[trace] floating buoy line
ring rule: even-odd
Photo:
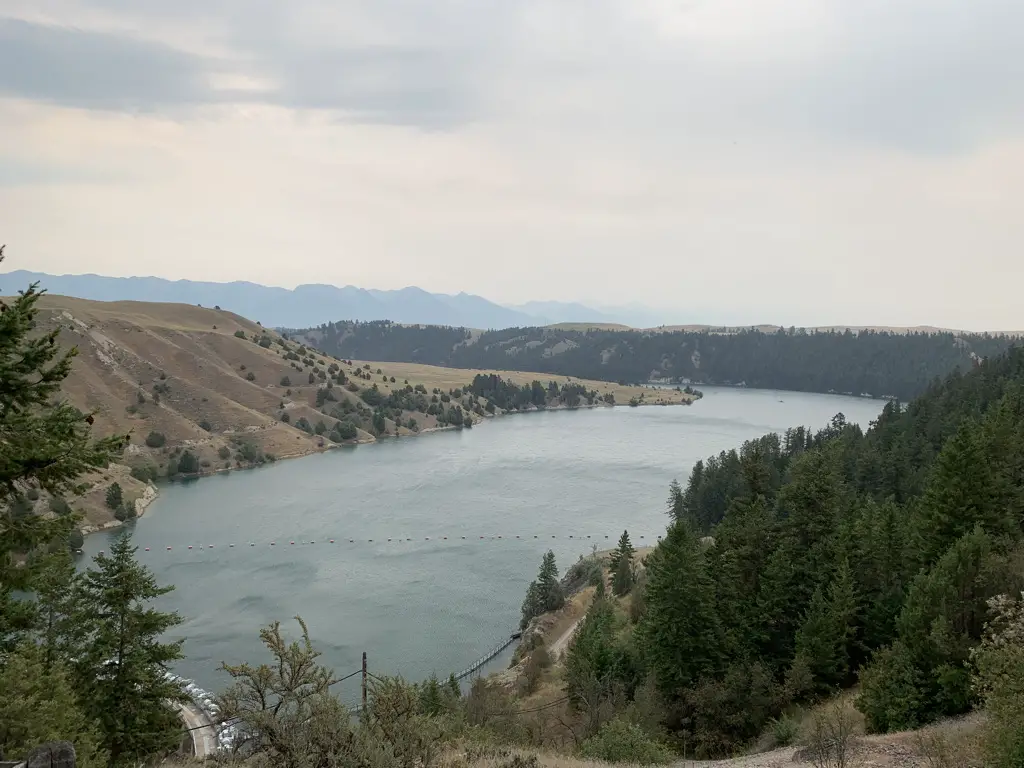
[[[301,540],[297,539],[274,540],[262,542],[250,541],[239,544],[234,542],[225,544],[207,543],[180,545],[168,545],[160,547],[146,546],[141,548],[146,552],[160,550],[168,552],[185,550],[232,549],[243,547],[249,548],[286,546],[339,545],[369,543],[407,543],[416,541],[429,542],[437,542],[500,541],[504,542],[554,540],[593,541],[610,541],[619,537],[606,535],[580,535],[536,534],[534,535],[517,535],[441,536],[416,538],[410,537],[366,538],[336,538]],[[637,542],[648,542],[643,534],[632,539]],[[652,541],[659,541],[663,538],[659,534]],[[99,550],[99,554],[104,554],[104,550]]]

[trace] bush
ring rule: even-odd
[[[208,432],[212,432],[212,425],[208,420],[204,419],[199,422],[199,427]]]
[[[130,473],[133,478],[142,482],[150,482],[156,479],[157,473],[155,468],[148,466],[136,466],[131,469]]]
[[[644,764],[661,764],[670,762],[674,757],[666,747],[650,738],[640,727],[621,719],[615,719],[604,725],[596,735],[584,741],[580,748],[580,753],[583,757],[610,762]]]
[[[799,723],[796,719],[785,714],[772,720],[769,725],[773,748],[785,747],[793,744],[797,737],[799,732]]]
[[[285,412],[281,414],[280,419],[283,423],[290,423],[291,418],[289,413]]]
[[[357,429],[353,424],[347,421],[339,421],[334,427],[329,438],[335,442],[340,442],[357,438]]]
[[[988,719],[988,723],[983,736],[989,764],[995,768],[1009,768],[1024,765],[1024,728],[1020,727],[1024,719],[1024,600],[1013,600],[1006,596],[1000,596],[988,601],[993,615],[981,644],[972,651],[971,657],[977,669],[974,684],[975,690],[982,695]]]
[[[147,436],[145,440],[146,445],[151,448],[158,448],[163,447],[166,443],[166,438],[162,433],[155,431],[151,431]]]
[[[280,380],[279,385],[283,387],[291,387],[291,381],[289,376],[285,375]]]
[[[34,501],[39,500],[40,496],[39,490],[35,488],[31,488],[26,491],[26,496],[29,500]]]
[[[50,498],[49,503],[50,508],[56,515],[65,516],[72,513],[71,508],[67,501],[62,497],[55,496]]]
[[[233,335],[238,338],[245,339],[246,335],[244,331],[240,330],[236,330]]]
[[[68,535],[68,545],[73,550],[80,550],[84,544],[84,536],[79,529],[75,528],[70,531]]]
[[[220,459],[225,460],[229,458],[230,454],[230,449],[226,446],[221,446],[218,450],[218,455]]]
[[[246,380],[252,382],[256,380],[255,374],[251,371],[249,371],[246,375]]]
[[[259,342],[259,346],[263,348],[270,348],[272,344],[272,339],[266,335],[261,338]]]

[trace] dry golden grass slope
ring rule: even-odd
[[[180,452],[187,449],[200,460],[202,474],[252,465],[251,455],[281,459],[322,451],[334,445],[330,439],[294,427],[304,417],[312,426],[323,420],[329,430],[338,420],[329,414],[340,407],[364,410],[359,426],[368,426],[370,412],[358,395],[375,385],[383,395],[417,384],[446,391],[465,386],[476,372],[419,365],[342,361],[290,341],[232,312],[189,305],[134,302],[100,302],[45,294],[39,302],[41,328],[59,328],[60,345],[79,349],[70,378],[65,383],[64,394],[77,408],[94,413],[96,435],[130,434],[130,441],[122,462],[89,479],[91,489],[73,504],[93,527],[117,524],[104,501],[107,486],[118,481],[130,501],[142,499],[142,509],[156,494],[151,486],[128,475],[131,467],[147,467],[163,477]],[[603,382],[581,382],[602,394],[612,392],[620,404],[642,394],[649,404],[687,401],[682,393],[623,387]],[[419,411],[403,411],[398,424],[390,417],[386,422],[387,434],[403,436],[437,429],[437,418]],[[326,384],[322,373],[336,365],[355,391],[339,384],[331,388],[333,400],[317,408],[317,391]],[[506,372],[502,375],[524,384],[536,379],[566,381],[567,377]],[[165,446],[147,447],[147,436],[154,431],[166,436]],[[352,442],[373,442],[373,435],[361,428]],[[469,412],[472,403],[467,395],[460,403]],[[269,347],[257,342],[269,337]]]

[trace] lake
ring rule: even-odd
[[[277,619],[294,636],[296,614],[305,620],[324,661],[342,675],[358,668],[364,650],[372,672],[416,679],[460,671],[517,628],[521,602],[547,548],[554,550],[561,571],[595,545],[606,550],[627,528],[635,546],[652,543],[665,531],[668,485],[675,478],[684,484],[695,461],[766,433],[798,425],[820,428],[839,411],[866,428],[882,409],[882,401],[816,394],[706,387],[704,398],[690,406],[599,409],[529,413],[490,420],[470,430],[389,440],[164,487],[143,518],[131,524],[139,560],[154,571],[159,582],[177,586],[160,607],[179,611],[186,621],[174,635],[186,637],[186,658],[175,670],[209,690],[221,690],[229,678],[218,669],[222,662],[270,660],[259,642],[258,629]],[[114,531],[87,536],[84,559],[110,546]],[[355,701],[358,687],[354,679],[342,698]],[[509,651],[489,666],[505,665]]]

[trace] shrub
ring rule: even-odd
[[[988,718],[988,724],[984,733],[985,750],[991,766],[995,768],[1007,768],[1024,764],[1024,729],[1020,726],[1024,719],[1024,600],[1013,600],[1006,596],[1000,596],[988,601],[993,615],[981,644],[972,651],[971,657],[978,670],[973,683],[976,691],[982,696]]]
[[[279,385],[283,387],[291,387],[291,381],[289,376],[285,375],[280,380]]]
[[[779,717],[772,720],[769,725],[772,741],[775,748],[788,746],[794,743],[799,733],[799,722],[794,718],[788,715],[784,714]]]
[[[151,431],[147,436],[145,440],[146,445],[151,448],[158,448],[163,447],[166,443],[166,438],[162,433],[155,431]]]
[[[272,340],[269,336],[262,336],[259,342],[259,346],[263,348],[270,348],[272,344]]]
[[[252,382],[256,380],[255,374],[251,371],[249,371],[246,376],[246,380]]]
[[[380,405],[383,401],[383,396],[374,384],[374,387],[362,390],[360,393],[360,398],[368,405],[372,407]]]
[[[62,516],[68,515],[72,512],[71,507],[63,497],[55,496],[50,498],[49,504],[50,509],[56,514]]]
[[[131,469],[130,473],[132,477],[142,482],[149,482],[156,479],[156,472],[155,468],[148,466],[136,466]]]
[[[280,420],[284,423],[290,423],[291,418],[289,413],[285,412],[283,412],[280,417]]]
[[[199,427],[208,432],[212,432],[212,425],[208,420],[204,419],[199,422]]]
[[[35,488],[31,488],[26,491],[26,496],[29,500],[34,501],[39,500],[40,496],[39,490]]]
[[[329,438],[336,443],[357,438],[357,429],[351,422],[345,421],[339,421],[334,427]]]
[[[316,381],[316,375],[312,372],[311,371],[308,375],[308,383],[313,385]]]
[[[308,433],[312,434],[313,430],[313,427],[305,417],[300,417],[294,424],[295,427],[304,431]]]
[[[596,735],[584,741],[580,748],[581,756],[592,759],[621,763],[650,764],[669,763],[674,757],[667,748],[649,737],[640,727],[621,719],[615,719],[604,725]]]
[[[238,338],[245,339],[246,335],[244,331],[240,330],[236,330],[233,335]]]
[[[230,449],[226,446],[221,446],[218,450],[218,455],[220,459],[225,460],[229,458],[230,454]]]
[[[146,397],[143,391],[139,390],[136,397],[139,404],[146,404]]]

